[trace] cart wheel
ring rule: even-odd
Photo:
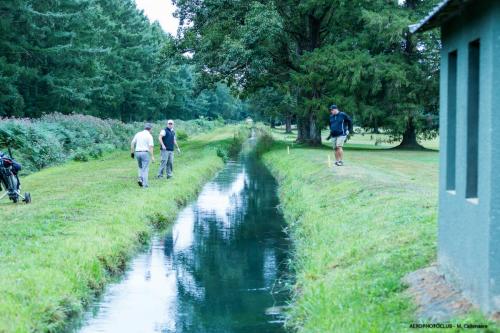
[[[24,195],[25,199],[24,200],[25,203],[27,204],[31,203],[31,196],[29,192],[26,192]]]
[[[16,196],[14,196],[10,199],[14,202],[12,203],[18,203],[19,199],[19,197],[17,194]]]

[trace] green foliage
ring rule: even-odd
[[[201,119],[188,120],[190,121],[176,120],[175,122],[176,132],[178,136],[180,132],[184,132],[188,137],[199,134],[212,131],[219,127],[224,126],[224,123],[219,120],[209,120],[199,118]],[[153,131],[158,131],[162,128],[166,128],[166,123],[157,122],[153,124]]]
[[[74,161],[83,162],[87,162],[89,160],[89,156],[83,151],[78,151],[74,154],[73,159]]]
[[[134,127],[114,120],[104,120],[90,116],[74,115],[50,114],[36,120],[22,119],[5,119],[0,122],[0,147],[9,147],[13,149],[14,157],[22,163],[25,171],[30,172],[36,171],[45,167],[61,163],[68,159],[73,159],[79,161],[87,161],[90,157],[97,158],[105,151],[126,147],[129,143],[130,138],[133,134]]]
[[[166,216],[166,215],[159,212],[157,212],[150,216],[149,219],[151,224],[155,229],[162,230],[169,226],[173,222],[170,216]]]
[[[233,139],[228,149],[228,156],[232,158],[235,158],[240,152],[243,144],[250,136],[250,131],[247,127],[243,126],[239,126],[237,130],[233,135]]]
[[[194,115],[197,117],[202,117],[213,120],[217,119],[236,120],[241,120],[247,116],[248,112],[248,105],[247,103],[236,98],[231,94],[230,90],[225,84],[217,83],[214,88],[208,89],[204,89],[195,97],[189,103],[187,113]]]
[[[59,164],[69,159],[85,162],[91,159],[97,159],[102,157],[104,153],[108,153],[116,149],[123,149],[129,147],[131,139],[135,133],[143,128],[143,123],[132,123],[126,124],[117,120],[109,119],[102,119],[86,115],[64,115],[55,113],[49,115],[45,115],[38,119],[4,119],[0,121],[0,151],[11,146],[15,158],[23,165],[23,172],[27,173],[39,170],[48,166]],[[176,121],[176,128],[179,128],[180,135],[185,139],[190,135],[195,135],[212,130],[223,125],[220,121],[210,121],[199,119],[190,121]],[[162,128],[166,127],[165,122],[153,123],[153,133],[159,132]]]
[[[188,139],[188,135],[185,131],[179,130],[177,131],[176,132],[176,136],[177,140],[182,141],[187,141]]]
[[[241,125],[236,128],[236,129],[231,140],[230,140],[224,145],[217,148],[216,151],[217,156],[221,158],[225,163],[231,159],[235,159],[240,152],[242,148],[244,141],[248,139],[250,135],[250,129],[245,126]]]
[[[254,130],[255,130],[257,138],[257,143],[255,149],[255,151],[258,157],[260,157],[265,153],[271,150],[272,147],[274,143],[274,139],[272,134],[270,130],[266,127],[258,125],[257,125]]]
[[[174,38],[164,32],[157,23],[151,24],[142,11],[137,10],[135,0],[35,0],[10,0],[0,2],[0,117],[38,117],[47,113],[57,112],[65,114],[80,113],[130,122],[171,118],[190,119],[201,116],[212,117],[221,113],[226,119],[241,119],[240,112],[244,112],[245,104],[227,93],[228,89],[222,86],[197,92],[197,74],[182,55],[178,54]]]
[[[439,42],[439,34],[435,31],[424,35],[418,39],[408,33],[408,25],[420,19],[437,0],[428,1],[408,0],[404,2],[380,0],[371,1],[359,0],[346,1],[298,0],[236,1],[211,0],[202,2],[195,0],[174,0],[179,8],[179,17],[191,23],[184,27],[184,45],[186,49],[195,50],[193,60],[203,71],[204,81],[216,82],[222,79],[233,85],[238,92],[251,97],[251,109],[272,122],[278,118],[290,121],[293,115],[298,124],[298,140],[319,144],[321,130],[328,122],[327,106],[334,102],[354,117],[356,125],[372,129],[385,128],[397,140],[407,131],[430,137],[437,133]]]
[[[224,162],[225,164],[229,159],[229,158],[228,154],[227,149],[224,149],[220,147],[218,147],[216,151],[217,156],[221,158]]]
[[[228,156],[233,158],[236,157],[241,150],[242,145],[244,140],[244,138],[235,135],[229,147],[227,152]]]

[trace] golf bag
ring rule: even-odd
[[[17,174],[21,169],[21,165],[12,158],[7,156],[0,152],[0,190],[5,190],[4,194],[0,196],[0,199],[7,197],[15,203],[21,198],[23,202],[27,203],[31,203],[31,198],[30,193],[27,192],[23,195],[21,195],[20,188],[20,184],[19,179]]]

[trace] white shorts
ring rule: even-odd
[[[343,147],[346,140],[347,136],[336,136],[338,137],[333,137],[332,140],[333,147],[334,149],[336,148]]]

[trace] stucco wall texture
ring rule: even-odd
[[[440,131],[441,147],[438,248],[438,264],[448,279],[464,290],[465,294],[486,313],[500,312],[500,1],[492,0],[479,0],[470,2],[467,8],[456,17],[442,26],[441,95]],[[478,193],[477,198],[466,198],[467,146],[469,79],[469,44],[479,39],[480,43],[479,88],[479,114]],[[448,107],[449,101],[448,90],[448,68],[449,53],[457,51],[456,108],[456,137],[448,135]],[[456,174],[454,190],[447,189],[446,178],[448,155],[446,151],[448,140],[456,140]]]

